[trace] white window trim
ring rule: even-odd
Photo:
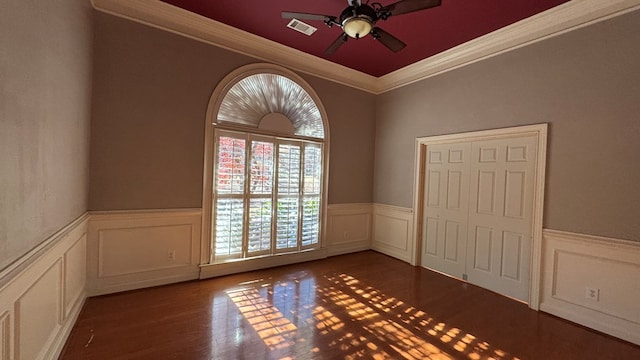
[[[319,240],[318,246],[313,249],[324,249],[326,245],[327,210],[329,161],[330,147],[329,128],[326,112],[318,95],[304,79],[295,73],[285,68],[271,64],[257,63],[241,67],[233,71],[223,78],[215,88],[209,101],[206,115],[205,128],[204,163],[203,185],[201,257],[200,262],[201,266],[213,264],[212,259],[212,223],[214,166],[214,145],[215,129],[242,131],[257,135],[279,136],[303,140],[311,140],[323,143],[323,157],[322,161],[323,175],[321,198]],[[216,122],[218,112],[225,94],[238,82],[246,77],[262,73],[269,73],[284,76],[295,82],[305,90],[314,101],[320,112],[324,129],[324,139],[310,139],[289,134],[281,134],[225,124],[223,125]],[[300,247],[301,252],[310,248],[308,247]]]

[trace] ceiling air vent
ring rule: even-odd
[[[288,23],[287,27],[288,27],[302,33],[307,35],[310,36],[318,29],[314,27],[294,18]]]

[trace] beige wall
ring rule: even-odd
[[[310,84],[319,95],[327,112],[330,124],[330,142],[329,189],[328,199],[329,204],[348,203],[368,203],[372,202],[373,186],[373,162],[375,127],[373,123],[375,116],[375,96],[331,82],[303,74],[303,78]]]
[[[374,202],[412,207],[414,143],[416,137],[547,122],[550,126],[544,223],[546,228],[636,240],[640,239],[640,111],[640,12],[635,12],[504,54],[379,96],[376,109],[376,147]]]
[[[88,140],[91,87],[91,10],[89,2],[83,0],[45,1],[22,1],[0,0],[0,270],[85,212],[87,208],[89,144]]]
[[[92,108],[90,210],[103,210],[185,208],[201,208],[205,112],[210,96],[218,82],[228,73],[242,65],[260,61],[255,59],[159,30],[101,13],[96,13],[95,34],[94,94]],[[329,193],[329,203],[370,202],[372,198],[374,96],[366,93],[310,76],[303,76],[317,92],[324,104],[329,118],[331,142],[331,159]]]

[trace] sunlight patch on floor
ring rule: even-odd
[[[336,305],[345,307],[350,316],[361,316],[355,319],[363,322],[363,328],[376,333],[379,340],[388,342],[390,346],[406,359],[450,359],[453,353],[461,353],[471,360],[480,359],[519,359],[510,355],[506,351],[493,347],[488,343],[457,328],[449,327],[444,322],[437,322],[432,318],[428,317],[426,313],[395,298],[387,296],[379,290],[369,286],[363,286],[359,280],[347,274],[339,274],[326,278],[333,285],[319,291],[325,291],[325,295],[330,297]],[[373,326],[365,324],[364,313],[367,319],[372,319],[384,315],[384,319],[375,322]],[[430,337],[433,341],[426,341],[425,336]]]
[[[341,358],[348,359],[371,358],[375,359],[440,360],[449,360],[463,356],[469,360],[486,359],[519,359],[469,333],[428,316],[426,312],[370,286],[366,286],[352,276],[345,274],[325,275],[326,285],[316,287],[315,279],[297,279],[277,284],[261,284],[260,280],[241,283],[247,287],[227,291],[228,295],[243,316],[271,351],[282,350],[291,353],[285,358],[295,359],[297,350],[293,345],[313,339],[297,339],[300,331],[292,321],[303,327],[315,326],[317,336],[326,337],[327,348],[310,347],[306,350],[316,354],[328,350],[342,352]],[[365,334],[355,336],[359,329],[365,330]],[[284,317],[283,312],[291,318]]]
[[[271,305],[269,301],[261,296],[258,290],[249,288],[250,289],[231,290],[226,292],[229,296],[241,313],[257,332],[260,337],[271,350],[282,349],[290,346],[294,344],[293,338],[295,338],[297,327],[286,318],[283,315],[277,308]]]

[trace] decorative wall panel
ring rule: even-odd
[[[640,345],[640,287],[637,282],[640,277],[640,244],[634,242],[545,229],[543,241],[543,272],[542,295],[540,308],[544,311]]]
[[[372,208],[370,204],[337,204],[328,206],[326,243],[328,254],[332,255],[365,250],[371,248]]]
[[[195,279],[199,278],[201,230],[201,211],[197,210],[105,212],[93,213],[89,224],[88,241],[88,292],[93,295],[109,293]]]
[[[413,212],[409,209],[379,204],[375,204],[374,209],[373,236],[372,249],[407,262],[411,262],[413,257],[413,253],[415,246],[413,242]],[[436,244],[430,244],[431,248]]]

